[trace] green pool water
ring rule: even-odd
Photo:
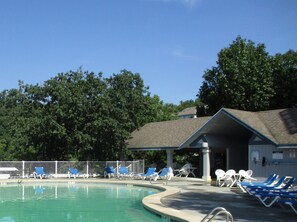
[[[95,222],[99,221],[106,222],[149,222],[168,221],[168,219],[160,217],[145,210],[142,205],[142,199],[146,196],[160,192],[155,189],[128,185],[94,184],[80,184],[38,184],[10,185],[0,186],[0,222],[48,222],[46,221],[57,222],[69,221],[76,222]]]

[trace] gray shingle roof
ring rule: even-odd
[[[261,120],[266,126],[277,142],[279,144],[297,144],[297,109],[284,109],[268,111],[263,112],[259,112],[258,115]]]
[[[191,107],[187,108],[178,113],[178,116],[192,115],[196,115],[197,112],[196,107]]]
[[[155,149],[162,148],[177,148],[185,141],[198,129],[212,117],[202,117],[195,119],[182,119],[170,121],[159,122],[149,123],[137,130],[132,133],[132,137],[129,141],[128,146],[129,149],[136,148],[157,148]]]
[[[280,145],[287,144],[297,144],[297,108],[292,108],[290,109],[282,109],[265,111],[255,112],[251,112],[229,109],[223,109],[233,115],[241,121],[275,143]]]
[[[276,144],[281,145],[297,145],[297,108],[273,110],[268,111],[254,112],[243,111],[223,108],[218,113],[223,112],[227,113],[229,117],[234,119],[242,125],[250,130],[259,134],[265,137]],[[215,118],[209,117],[202,117],[194,119],[184,119],[169,121],[150,123],[137,130],[132,133],[132,137],[128,142],[128,149],[138,148],[143,149],[147,148],[151,149],[170,148],[177,148],[188,140],[193,134],[201,129],[205,124],[209,125],[212,121],[216,121]]]

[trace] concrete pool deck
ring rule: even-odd
[[[213,209],[216,207],[223,207],[232,214],[234,221],[248,222],[276,222],[283,221],[290,222],[297,221],[297,216],[289,206],[281,206],[276,203],[269,208],[267,208],[255,198],[248,195],[249,194],[244,193],[238,188],[234,188],[218,187],[200,182],[189,181],[185,182],[173,182],[169,185],[180,189],[180,193],[162,198],[161,203],[168,207],[185,212],[196,217],[189,221],[199,221]]]
[[[158,181],[157,183],[151,183],[150,181],[136,180],[102,179],[84,179],[81,178],[77,179],[46,179],[42,180],[38,179],[25,179],[21,181],[22,183],[43,182],[66,182],[76,183],[74,182],[109,183],[134,184],[134,185],[158,187],[165,191],[154,195],[149,196],[143,199],[143,204],[150,210],[158,214],[169,216],[177,221],[182,221],[197,222],[202,220],[210,211],[216,207],[224,207],[233,215],[234,221],[251,222],[276,222],[283,221],[290,222],[297,221],[297,216],[289,206],[282,206],[275,204],[269,208],[267,208],[254,198],[242,192],[240,189],[236,188],[217,187],[209,184],[205,184],[202,180],[196,179],[177,179],[175,178],[166,185]],[[0,180],[0,184],[13,183],[21,182],[20,180],[14,179],[9,179],[7,180]]]

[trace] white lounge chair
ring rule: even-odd
[[[183,176],[188,177],[191,172],[192,165],[188,163],[189,164],[186,164],[181,168],[177,170],[174,170],[177,172],[176,177],[181,177]]]

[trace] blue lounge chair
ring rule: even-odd
[[[163,179],[167,179],[167,178],[169,174],[169,169],[170,168],[166,167],[165,168],[164,167],[159,175],[159,178]]]
[[[128,168],[125,166],[120,166],[119,171],[118,178],[131,177],[132,174],[130,173],[129,172]]]
[[[269,207],[271,206],[276,202],[278,202],[283,199],[297,199],[297,192],[295,191],[280,191],[278,192],[263,192],[257,193],[254,195],[253,196],[257,198],[265,207]]]
[[[155,180],[153,181],[157,181],[159,178],[163,180],[166,180],[166,184],[167,182],[167,181],[171,180],[171,179],[173,175],[173,171],[171,167],[167,168],[169,167],[164,167],[166,168],[163,168],[159,174],[155,172],[151,177],[150,175],[150,181]]]
[[[73,177],[74,178],[78,177],[82,175],[84,177],[86,176],[84,174],[80,174],[77,168],[70,168],[68,172],[68,176],[69,178]]]
[[[41,179],[45,178],[50,176],[50,175],[45,173],[44,170],[44,168],[42,167],[35,167],[35,172],[33,174],[34,178],[38,178],[39,177]]]
[[[144,174],[138,174],[137,177],[139,177],[144,180],[147,178],[149,178],[156,174],[158,172],[154,172],[156,171],[156,168],[148,168],[147,172]]]
[[[237,182],[237,186],[240,187],[243,192],[246,192],[246,188],[252,186],[252,187],[255,186],[262,186],[271,185],[275,182],[278,177],[278,175],[276,174],[271,174],[265,181],[259,182]]]
[[[104,177],[108,176],[108,178],[114,177],[115,175],[115,171],[113,167],[114,166],[107,166],[104,171]]]
[[[277,186],[262,187],[257,189],[251,190],[247,189],[248,193],[253,196],[257,198],[264,206],[269,207],[282,198],[297,198],[297,192],[296,190],[292,191],[288,190],[295,181],[296,179],[297,178],[291,177],[287,180],[283,180],[283,176],[276,185]],[[283,184],[277,185],[281,181],[285,181],[281,183]]]
[[[297,214],[297,207],[296,209],[297,205],[297,198],[289,198],[285,199],[282,199],[278,200],[278,203],[282,204],[289,205],[293,211]]]
[[[280,178],[276,184],[272,185],[254,186],[250,186],[246,188],[246,191],[251,195],[256,193],[259,192],[273,190],[271,191],[281,190],[285,190],[289,188],[295,181],[296,179],[297,178],[284,176]]]
[[[272,184],[278,177],[278,175],[276,174],[271,174],[265,181],[259,182],[248,182],[242,181],[244,182],[239,182],[237,183],[243,186],[249,186],[268,185]]]

